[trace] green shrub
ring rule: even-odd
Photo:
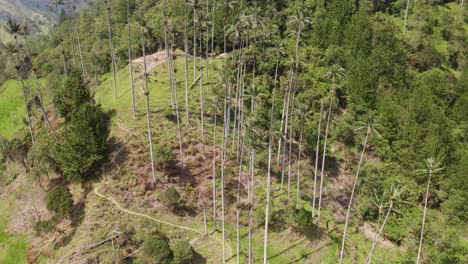
[[[294,216],[295,224],[295,228],[300,232],[307,235],[311,235],[318,231],[318,227],[312,222],[311,212],[308,211],[303,208],[302,208],[295,210]]]
[[[35,231],[37,235],[39,235],[47,233],[54,231],[56,226],[58,222],[58,218],[57,215],[54,215],[51,219],[47,220],[41,220],[37,222],[36,223],[33,228]]]
[[[70,189],[66,186],[56,186],[50,190],[47,195],[47,209],[51,210],[62,216],[66,216],[70,213],[73,203],[72,196],[70,192]]]
[[[167,264],[171,263],[173,256],[171,249],[169,245],[167,237],[161,234],[155,234],[151,235],[144,240],[143,247],[143,252],[146,257],[151,259],[151,263],[156,263]]]
[[[180,201],[181,197],[178,191],[173,187],[169,187],[169,188],[165,190],[160,194],[159,198],[163,205],[171,209],[175,209],[179,208],[180,204]]]
[[[167,147],[162,145],[156,144],[154,148],[154,153],[155,161],[157,165],[162,167],[164,173],[165,168],[168,167],[174,166],[176,162],[176,158],[170,147]]]
[[[188,241],[183,239],[176,241],[176,242],[173,247],[173,259],[171,263],[172,264],[187,264],[192,263],[195,256],[195,253],[192,247]]]

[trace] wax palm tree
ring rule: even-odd
[[[366,129],[366,134],[360,156],[353,185],[347,210],[344,229],[343,234],[342,245],[340,255],[340,264],[341,264],[343,260],[346,237],[349,220],[353,199],[355,192],[356,188],[361,167],[367,146],[368,140],[373,133],[380,135],[376,128],[377,128],[378,124],[376,122],[374,114],[372,111],[368,111],[367,118],[366,122],[359,122],[360,124],[358,130]]]
[[[189,125],[189,95],[188,74],[188,26],[187,11],[188,1],[184,0],[184,50],[185,56],[184,54],[185,62],[184,72],[185,76],[185,100],[186,120],[188,127]]]
[[[193,58],[194,70],[193,75],[195,80],[196,78],[196,57],[197,41],[197,37],[196,33],[197,29],[197,24],[199,21],[199,12],[201,8],[201,5],[199,4],[199,0],[189,0],[187,4],[192,7],[193,13],[193,21],[192,19],[193,25]]]
[[[425,196],[423,213],[421,230],[419,243],[417,259],[416,263],[419,264],[420,260],[421,253],[424,234],[424,230],[425,224],[426,219],[427,207],[429,192],[430,185],[433,174],[437,173],[443,169],[443,167],[438,167],[441,165],[432,157],[429,158],[425,160],[426,168],[424,169],[418,170],[418,172],[427,174],[428,178]]]
[[[301,160],[302,142],[303,135],[304,129],[304,125],[300,125],[298,153],[297,170],[297,176],[296,197],[296,207],[297,209],[300,199],[300,164]],[[307,104],[303,103],[299,103],[296,109],[295,110],[295,115],[297,119],[299,124],[304,124],[308,119],[311,114],[312,113]]]
[[[318,125],[317,130],[316,154],[315,156],[314,177],[313,191],[312,208],[312,218],[315,217],[315,210],[316,198],[317,182],[319,155],[320,144],[321,124],[323,113],[323,100],[320,100],[321,107],[320,108]]]
[[[23,73],[19,70],[23,67],[21,67],[21,62],[19,49],[18,44],[18,36],[21,32],[21,25],[10,19],[9,19],[6,26],[3,27],[8,33],[14,37],[15,41],[14,47],[10,44],[3,45],[3,47],[10,55],[14,63],[14,54],[18,55],[17,56],[17,63],[15,63],[15,67],[18,78],[20,81],[22,88],[24,102],[26,111],[26,115],[32,143],[34,146],[34,136],[32,124],[30,116],[29,109],[28,101],[26,95],[26,91],[27,89],[23,81]]]
[[[409,9],[410,4],[410,0],[407,0],[405,12],[404,17],[403,31],[405,31],[406,30],[407,20]]]
[[[153,150],[152,137],[150,117],[149,101],[149,97],[148,78],[149,78],[147,70],[146,57],[145,42],[144,33],[146,28],[146,24],[144,20],[143,19],[144,16],[143,11],[144,13],[143,8],[142,10],[141,19],[142,17],[141,26],[141,41],[142,45],[143,67],[143,71],[144,69],[143,75],[145,86],[144,93],[146,97],[146,105],[147,125],[147,129],[149,145],[151,162],[152,176],[153,182],[156,182],[155,175],[154,157]]]
[[[378,198],[373,202],[379,209],[379,216],[384,208],[387,208],[387,213],[386,211],[385,217],[380,227],[374,237],[372,245],[365,262],[366,264],[370,264],[372,259],[373,253],[381,235],[387,222],[389,215],[393,212],[399,213],[400,212],[396,209],[400,203],[409,203],[405,201],[404,202],[402,194],[405,192],[406,187],[404,186],[401,187],[397,185],[392,184],[391,187],[382,194],[381,197],[375,196]]]
[[[329,131],[333,107],[333,101],[336,85],[337,80],[341,79],[341,78],[345,77],[345,70],[338,64],[334,64],[330,69],[325,75],[325,77],[331,79],[332,83],[332,87],[330,93],[329,105],[328,110],[326,126],[325,132],[324,143],[323,153],[322,158],[321,177],[320,181],[319,200],[318,207],[317,222],[317,226],[319,226],[320,222],[321,204],[322,200],[323,184],[324,173],[325,163],[326,152],[327,142]]]
[[[110,5],[110,0],[105,0],[106,5],[105,7],[106,13],[106,17],[108,30],[109,44],[111,59],[111,61],[113,81],[114,99],[117,99],[116,75],[116,65],[115,54],[112,37],[112,31],[110,17],[111,8]]]
[[[215,87],[213,84],[212,88],[211,95],[208,99],[209,103],[212,108],[212,115],[214,116],[213,133],[213,156],[212,175],[212,191],[213,213],[213,231],[215,231],[217,226],[216,221],[217,212],[216,205],[216,196],[217,198],[216,189],[216,149],[217,143],[216,145],[217,117],[218,113],[222,110],[222,102],[223,98],[216,93]]]
[[[309,17],[305,17],[302,11],[299,8],[295,10],[295,15],[292,15],[291,18],[287,23],[291,25],[293,33],[296,35],[295,50],[295,59],[297,63],[298,61],[298,51],[299,43],[302,31],[307,24],[311,23],[311,21]],[[296,67],[297,69],[297,65],[296,63]]]
[[[63,63],[64,72],[66,76],[68,75],[68,71],[66,62],[64,46],[63,45],[63,39],[60,33],[60,30],[56,31],[58,32],[60,41],[61,52]],[[55,9],[55,13],[57,18],[57,22],[59,19],[59,6],[63,5],[65,4],[63,0],[51,0],[51,2],[49,2],[49,6],[51,9]]]
[[[272,104],[270,116],[270,123],[268,131],[267,129],[268,134],[266,135],[268,138],[268,165],[267,174],[266,193],[265,218],[264,239],[263,262],[265,264],[267,263],[267,255],[268,239],[269,211],[270,207],[271,177],[271,168],[272,150],[272,146],[273,140],[277,137],[281,136],[281,134],[277,133],[274,127],[274,105],[275,97],[273,96],[272,99]],[[272,94],[274,95],[274,90]]]
[[[131,46],[131,25],[130,4],[130,0],[127,0],[127,13],[126,11],[128,29],[127,34],[127,47],[128,51],[129,71],[130,89],[132,101],[132,116],[135,117],[136,113],[135,96],[134,92],[133,71],[132,61]],[[79,38],[78,40],[78,45],[79,43]],[[84,72],[84,67],[83,69],[83,74]],[[81,49],[80,52],[81,53]]]

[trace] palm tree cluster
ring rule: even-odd
[[[235,191],[236,262],[241,263],[242,213],[247,214],[248,264],[259,258],[253,250],[254,212],[257,208],[264,208],[262,261],[266,264],[268,260],[269,238],[274,195],[287,197],[287,204],[298,210],[305,206],[311,208],[310,219],[318,229],[325,229],[323,213],[326,201],[325,183],[332,174],[327,171],[330,160],[330,143],[333,139],[334,119],[341,112],[339,91],[348,74],[341,62],[330,61],[319,77],[325,89],[313,97],[300,92],[306,89],[301,76],[308,71],[303,62],[311,56],[300,43],[305,34],[312,26],[312,20],[300,7],[296,8],[285,24],[285,37],[274,36],[277,29],[267,25],[261,5],[237,1],[183,0],[183,24],[180,29],[171,18],[171,1],[162,0],[161,7],[163,42],[167,66],[171,113],[176,118],[180,165],[185,166],[189,153],[184,148],[184,138],[196,123],[200,130],[199,137],[205,148],[211,144],[212,158],[210,165],[211,177],[209,203],[200,198],[199,206],[203,210],[205,233],[209,232],[207,222],[210,216],[215,233],[221,227],[223,264],[230,259],[226,251],[228,240],[227,228],[229,211],[226,192]],[[131,117],[138,119],[135,71],[132,32],[138,30],[143,66],[140,78],[145,101],[147,146],[149,150],[152,183],[163,180],[156,177],[152,116],[147,56],[149,52],[147,36],[149,28],[143,0],[139,4],[126,0],[126,58],[129,69],[129,95],[131,99]],[[15,65],[17,76],[21,83],[31,144],[35,143],[31,101],[37,106],[48,129],[57,141],[56,130],[47,114],[48,103],[44,99],[36,69],[28,64],[32,56],[27,47],[28,42],[26,28],[9,19],[4,29],[13,36],[14,42],[1,45]],[[344,263],[348,230],[352,220],[354,204],[366,158],[375,135],[381,137],[375,112],[365,109],[357,119],[364,119],[364,122],[355,121],[359,126],[356,133],[364,137],[360,149],[347,205],[341,244],[339,263]],[[399,213],[399,207],[405,203],[405,186],[392,184],[390,188],[376,192],[372,202],[378,210],[378,226],[365,262],[369,264],[390,216]],[[65,42],[60,29],[58,37],[64,76],[72,72],[70,66],[79,68],[84,79],[90,80],[91,76],[85,66],[78,25],[72,21],[80,18],[70,15],[69,35],[73,42]],[[126,94],[118,94],[118,61],[115,41],[117,29],[113,25],[111,0],[104,0],[101,5],[104,9],[108,40],[113,97],[116,102]],[[422,249],[431,177],[442,169],[434,158],[426,159],[426,169],[420,171],[428,175],[417,259],[419,264]],[[179,45],[184,47],[184,85],[177,81],[176,52]],[[309,157],[312,163],[310,189],[305,188],[304,164]],[[230,181],[227,166],[237,173],[236,190],[226,190]],[[49,4],[59,18],[59,7],[66,4],[61,0],[54,0]],[[208,61],[222,51],[224,59],[222,66]],[[10,174],[14,179],[3,142],[0,136],[1,149]],[[408,0],[405,12],[403,29],[405,29],[410,4]],[[223,37],[215,36],[216,27],[222,27]],[[72,58],[66,58],[65,48],[73,51]],[[179,85],[183,85],[184,96],[177,95]],[[199,95],[190,97],[190,92],[195,86]],[[189,62],[193,67],[193,78],[189,78]],[[215,24],[220,13],[222,13],[222,25]],[[139,5],[139,14],[134,13],[132,5]],[[30,84],[29,78],[34,79],[35,88]],[[257,159],[263,153],[266,161]],[[264,198],[257,194],[264,189]],[[75,55],[75,43],[80,55]],[[211,127],[213,139],[209,141]],[[138,28],[133,27],[138,21]]]

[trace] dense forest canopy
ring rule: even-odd
[[[36,229],[45,234],[71,216],[69,184],[91,184],[109,173],[108,164],[115,164],[132,178],[138,174],[117,158],[124,146],[131,140],[116,133],[128,122],[136,132],[137,145],[144,146],[142,163],[149,164],[143,182],[145,193],[159,193],[154,203],[160,203],[175,215],[199,215],[207,221],[222,234],[222,261],[272,262],[268,234],[285,232],[288,228],[312,241],[333,241],[333,254],[321,263],[372,263],[374,250],[383,238],[397,254],[388,257],[380,251],[376,255],[393,263],[466,263],[468,259],[467,225],[468,219],[468,125],[467,18],[463,0],[310,0],[292,1],[270,0],[107,0],[87,1],[87,8],[77,12],[78,1],[54,0],[49,5],[59,19],[46,34],[31,34],[21,21],[9,19],[3,28],[14,38],[2,43],[0,59],[0,100],[10,80],[17,80],[20,85],[24,122],[14,127],[0,127],[2,145],[0,174],[5,186],[16,181],[10,167],[23,168],[40,185],[53,174],[63,181],[49,191],[47,203],[57,215],[46,221],[38,221]],[[141,229],[137,231],[148,236],[139,244],[134,231],[124,231],[130,249],[144,249],[135,255],[143,263],[190,263],[201,256],[184,240],[174,241],[170,235]],[[248,247],[241,243],[240,230],[248,226]],[[262,231],[251,241],[251,227],[254,223]],[[10,122],[11,111],[6,107],[0,122]],[[205,170],[196,170],[194,163],[207,163]],[[232,259],[225,255],[229,244],[233,245]],[[174,174],[185,179],[175,183],[169,178]],[[367,227],[373,230],[370,236],[361,237]],[[56,201],[59,193],[64,193],[65,201]],[[233,241],[224,241],[229,234]]]

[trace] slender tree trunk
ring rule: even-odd
[[[387,212],[384,220],[374,239],[373,243],[370,250],[365,262],[366,264],[370,264],[373,255],[373,251],[374,251],[379,239],[381,234],[382,234],[384,227],[392,210],[393,206],[393,202],[391,202],[389,208]]]
[[[314,179],[313,191],[312,208],[312,219],[315,215],[315,211],[316,195],[317,175],[319,158],[320,140],[321,123],[322,119],[323,109],[323,102],[321,102],[321,105],[317,132],[316,154],[315,159]]]
[[[28,103],[26,93],[26,88],[23,80],[19,73],[18,74],[22,88],[24,102],[25,104],[26,116],[29,130],[31,139],[32,145],[34,145],[35,141],[32,124],[30,116],[29,111]]]
[[[237,191],[236,220],[236,242],[237,240],[236,249],[237,264],[241,263],[240,262],[240,212],[240,189],[241,185],[242,165],[243,149],[242,147],[241,153],[239,166],[238,181]]]
[[[206,234],[208,233],[207,224],[207,220],[206,209],[204,206],[203,210],[204,222],[204,233]]]
[[[298,208],[301,196],[300,191],[300,168],[302,143],[303,131],[302,127],[301,130],[299,140],[298,158],[297,173],[297,178],[296,197],[296,208]]]
[[[407,0],[407,3],[404,16],[404,24],[403,31],[407,30],[406,29],[407,22],[407,18],[409,10],[410,0]]]
[[[145,89],[146,103],[147,123],[148,137],[150,152],[151,161],[152,177],[154,183],[156,181],[155,176],[154,156],[153,151],[152,137],[151,128],[150,116],[149,99],[148,77],[146,61],[145,41],[144,36],[144,31],[142,27],[141,32],[142,49],[143,63],[143,68],[144,72],[143,76],[145,80]],[[143,13],[142,16],[143,18]]]
[[[42,107],[42,102],[37,96],[36,99],[36,103],[39,107],[43,116],[44,120],[51,131],[56,141],[58,141],[58,139],[55,131],[50,122],[48,118],[45,110],[43,106]]]
[[[114,99],[117,99],[116,77],[116,70],[115,57],[113,44],[112,37],[112,31],[110,21],[110,11],[109,0],[106,0],[106,14],[108,31],[109,39],[109,44],[111,59],[112,70],[113,78],[113,83]]]
[[[205,54],[206,58],[205,57],[206,67],[206,81],[208,84],[208,79],[209,69],[208,64],[209,52],[209,27],[207,23],[206,25],[206,45],[205,50],[206,50]],[[207,9],[206,12],[209,13],[209,0],[206,0]]]
[[[431,168],[429,171],[429,175],[426,189],[424,206],[423,213],[422,223],[421,230],[420,238],[419,242],[417,259],[416,264],[419,264],[422,250],[422,246],[424,234],[425,221],[426,221],[427,206],[428,200],[429,190],[432,174],[433,172]]]
[[[202,85],[203,79],[203,71],[200,67],[200,76],[199,80],[200,86],[200,106],[201,124],[201,134],[202,142],[204,142],[204,105],[203,88],[203,83]]]
[[[287,98],[286,94],[285,94],[283,102],[282,113],[282,115],[280,127],[280,134],[283,134],[283,125],[285,116],[285,112],[286,106]],[[280,164],[281,150],[282,142],[282,138],[281,136],[278,140],[278,144],[277,161],[277,166],[281,165]]]
[[[266,198],[265,221],[264,240],[263,263],[266,264],[267,262],[267,258],[268,232],[268,228],[270,200],[271,177],[271,167],[272,143],[272,139],[271,134],[269,139],[268,160],[268,166],[267,177]]]
[[[214,58],[214,31],[215,19],[214,17],[216,5],[216,0],[213,0],[212,13],[212,17],[211,15],[212,20],[211,27],[211,57]]]
[[[317,226],[319,226],[320,222],[321,204],[322,200],[323,186],[324,173],[326,154],[327,140],[328,138],[329,128],[332,112],[332,98],[334,97],[331,97],[330,102],[327,119],[325,135],[324,140],[324,146],[322,160],[321,174],[320,183],[319,198],[318,209],[317,222]]]
[[[360,157],[352,189],[348,206],[347,211],[344,229],[342,243],[340,255],[340,262],[338,263],[342,264],[343,260],[345,244],[347,231],[349,220],[352,204],[353,199],[359,176],[361,165],[362,164],[369,136],[370,136],[371,130],[370,126],[368,126],[366,135]]]
[[[87,75],[84,64],[83,56],[82,51],[80,39],[79,34],[77,27],[76,25],[75,28],[75,34],[77,39],[77,43],[79,51],[80,63],[82,71],[83,76],[86,77]]]
[[[130,0],[127,0],[127,11],[128,37],[127,43],[128,49],[129,70],[130,89],[132,102],[132,116],[135,117],[136,113],[135,97],[134,93],[134,89],[132,64],[131,43],[131,30],[130,9]]]
[[[252,147],[251,151],[250,164],[250,177],[249,198],[249,205],[248,226],[248,251],[249,249],[248,258],[248,263],[251,264],[253,259],[253,254],[252,245],[253,247],[252,238],[252,221],[254,202],[254,163],[255,151]]]
[[[196,78],[196,53],[197,47],[196,30],[196,8],[195,3],[194,1],[193,12],[193,71],[194,81]]]
[[[289,138],[288,147],[289,145],[288,154],[288,199],[290,198],[291,184],[291,170],[292,150],[292,146],[293,122],[294,105],[295,99],[295,90],[293,93],[291,107],[290,115],[289,134]]]
[[[166,0],[164,0],[163,2],[163,6],[164,26],[164,40],[167,57],[168,63],[168,68],[170,84],[171,104],[171,106],[174,113],[175,110],[175,105],[174,90],[173,73],[172,64],[171,47],[169,47],[167,34],[168,28],[168,23],[166,9]]]
[[[291,87],[288,88],[286,107],[285,120],[284,125],[283,136],[285,139],[287,135],[287,131],[289,114],[289,109],[291,94]],[[284,175],[285,159],[286,139],[284,140],[283,148],[282,167],[281,187],[281,190],[283,190],[284,180]]]
[[[222,225],[222,255],[223,263],[227,262],[226,261],[225,248],[225,221],[224,190],[224,169],[226,157],[227,134],[227,130],[226,128],[230,125],[225,123],[228,122],[225,117],[224,124],[224,128],[222,140],[222,149],[221,170],[221,193]],[[225,109],[227,108],[226,103],[227,105],[226,98],[225,99]]]
[[[75,50],[73,42],[73,38],[72,33],[73,32],[69,31],[69,35],[71,47],[72,52],[73,64],[76,69],[77,66],[77,62]],[[71,28],[71,25],[70,26]]]
[[[217,111],[215,111],[214,114],[213,138],[213,169],[212,174],[213,172],[212,183],[212,189],[213,209],[213,223],[214,229],[213,227],[213,232],[217,230],[216,223],[216,216],[217,212],[216,205],[216,135],[217,115]]]
[[[186,116],[186,120],[188,126],[189,124],[189,100],[188,75],[188,34],[187,30],[188,26],[187,15],[187,4],[186,0],[185,0],[184,15],[184,42],[185,62],[185,98]]]

